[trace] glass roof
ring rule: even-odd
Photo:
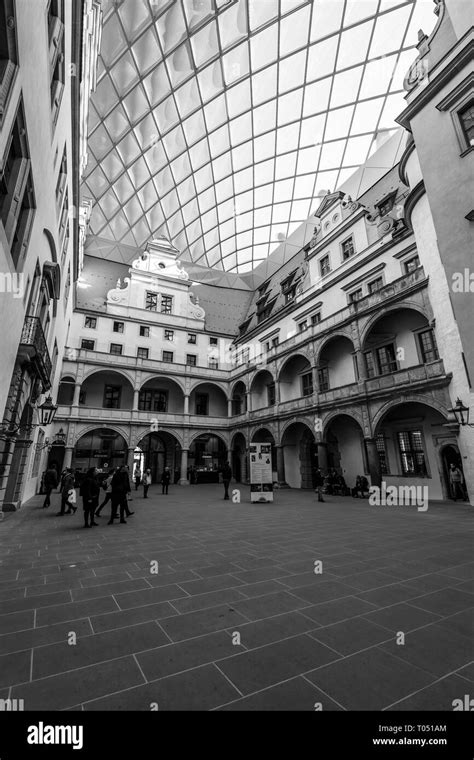
[[[319,194],[335,189],[372,154],[396,127],[394,119],[404,108],[402,80],[417,53],[418,29],[430,33],[436,20],[432,0],[103,0],[104,18],[97,87],[91,98],[89,125],[89,156],[83,184],[83,195],[93,199],[90,234],[140,248],[155,235],[166,235],[182,253],[181,259],[242,274],[258,265],[309,216]]]

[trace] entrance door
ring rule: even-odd
[[[452,498],[452,491],[449,476],[450,465],[453,464],[463,472],[461,456],[456,446],[452,445],[446,445],[442,451],[442,458],[445,492],[448,498]],[[465,483],[462,488],[465,490]]]

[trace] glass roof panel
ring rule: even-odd
[[[97,87],[91,98],[89,125],[89,163],[85,170],[84,191],[94,201],[90,233],[141,247],[155,234],[170,235],[185,259],[239,272],[249,270],[263,259],[307,218],[316,196],[349,176],[396,127],[395,118],[404,107],[403,78],[416,55],[417,33],[421,27],[428,35],[436,23],[432,0],[132,0],[108,0],[102,4],[104,15]]]

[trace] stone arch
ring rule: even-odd
[[[276,371],[268,368],[268,366],[264,366],[266,367],[261,367],[256,369],[249,377],[248,386],[248,390],[251,391],[254,382],[257,376],[262,373],[267,372],[272,377],[272,381],[275,382],[276,380]]]
[[[136,448],[146,435],[155,432],[159,435],[161,433],[167,433],[175,437],[178,443],[184,448],[184,437],[182,431],[174,428],[170,430],[164,426],[160,426],[157,431],[153,431],[149,424],[147,427],[136,430],[130,435],[130,447]]]
[[[80,438],[89,433],[102,428],[106,428],[112,430],[122,436],[127,443],[128,447],[131,447],[130,438],[130,430],[115,424],[102,424],[100,420],[93,424],[86,425],[80,429],[76,428],[73,435],[72,445],[75,447]]]
[[[354,337],[351,331],[347,331],[339,330],[339,331],[332,333],[324,338],[318,345],[315,350],[315,365],[318,366],[320,362],[320,358],[322,353],[327,346],[332,342],[338,339],[344,339],[349,340],[352,344],[354,352],[356,349],[354,342]]]
[[[277,434],[274,423],[258,425],[249,431],[249,442],[256,442],[255,439],[256,436],[261,433],[269,433],[273,438],[276,446],[278,439]]]
[[[85,372],[81,380],[81,385],[89,378],[95,374],[99,373],[104,372],[108,373],[113,372],[120,375],[131,384],[133,390],[134,386],[134,376],[132,373],[122,369],[114,366],[108,367],[110,366],[98,367],[96,365],[89,370]]]
[[[159,373],[157,375],[156,371],[155,373],[148,373],[142,376],[140,383],[139,390],[143,389],[144,385],[152,380],[158,380],[165,379],[176,384],[181,390],[184,395],[186,391],[184,383],[184,380],[177,376]]]
[[[220,389],[225,395],[227,399],[229,398],[228,391],[228,387],[227,383],[222,382],[211,379],[201,378],[192,383],[189,389],[189,394],[196,390],[200,385],[212,385]]]
[[[246,382],[243,378],[239,378],[232,382],[231,386],[230,387],[230,396],[232,397],[236,387],[238,385],[241,383],[245,388],[246,393],[248,390],[248,386]]]
[[[314,428],[314,426],[312,427],[310,419],[308,417],[298,416],[285,421],[280,429],[280,440],[282,440],[284,435],[288,428],[295,424],[300,424],[305,425],[316,438],[317,438]]]
[[[365,325],[361,319],[360,341],[361,347],[364,348],[369,334],[376,323],[388,315],[393,312],[405,310],[411,311],[409,310],[415,311],[422,315],[427,321],[429,323],[432,316],[424,306],[414,301],[408,301],[404,300],[384,307],[366,319]]]
[[[409,394],[385,402],[378,410],[373,417],[373,428],[375,435],[381,422],[388,412],[393,408],[400,405],[409,403],[422,404],[440,413],[448,422],[449,418],[449,411],[446,406],[431,396],[428,396],[420,394]]]
[[[211,430],[207,429],[208,430],[204,430],[196,431],[190,435],[188,443],[188,448],[194,443],[196,439],[203,435],[213,435],[221,439],[225,445],[228,450],[229,446],[229,435],[227,431],[218,430],[220,431]]]
[[[313,356],[309,350],[304,348],[298,348],[298,350],[290,354],[283,357],[276,363],[275,372],[276,378],[279,382],[281,375],[282,371],[284,370],[288,363],[299,357],[305,359],[309,364],[312,368]]]
[[[362,433],[366,432],[365,428],[366,428],[362,414],[358,410],[351,408],[347,409],[338,409],[328,413],[323,417],[322,424],[323,429],[322,431],[324,440],[331,425],[335,418],[342,416],[346,416],[351,418],[360,426]]]

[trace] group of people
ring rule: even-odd
[[[147,498],[148,490],[152,480],[151,469],[148,468],[143,475],[139,465],[136,465],[134,470],[133,477],[135,484],[135,490],[137,490],[142,483],[144,490],[144,498]],[[169,487],[171,480],[171,473],[170,468],[166,466],[163,471],[161,478],[162,494],[167,495],[169,492]]]
[[[318,469],[315,476],[315,489],[318,495],[318,501],[324,502],[323,494],[338,495],[347,495],[351,494],[353,498],[363,498],[369,495],[369,484],[368,480],[365,476],[357,475],[355,485],[351,490],[347,486],[344,477],[334,469],[328,470],[327,474],[323,475],[322,471]]]

